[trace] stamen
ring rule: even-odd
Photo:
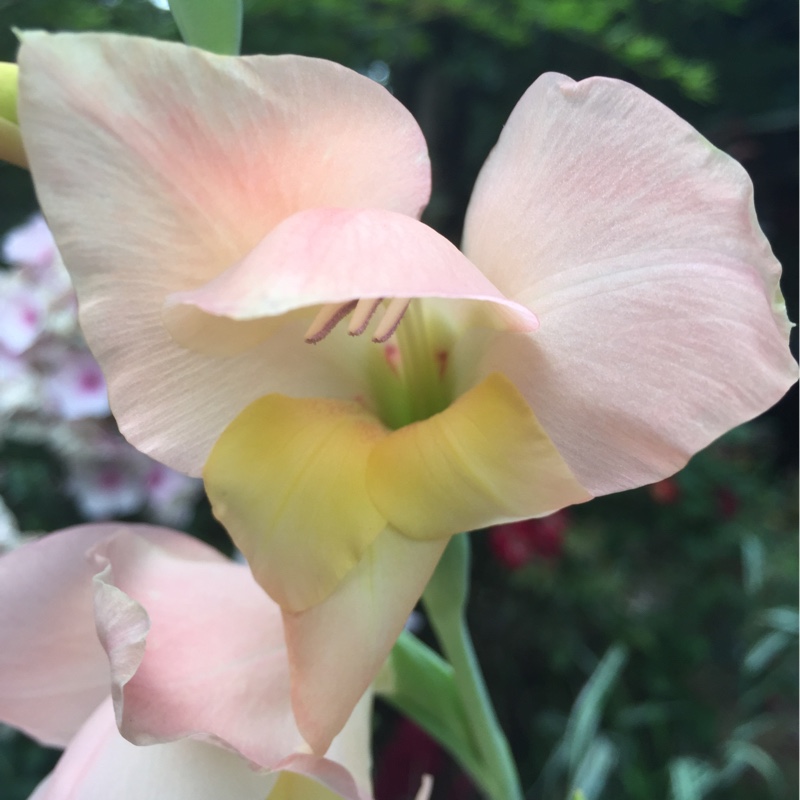
[[[353,336],[358,336],[363,334],[371,319],[381,302],[383,298],[362,298],[358,302],[352,315],[348,329],[349,334]]]
[[[324,304],[306,332],[304,337],[306,343],[315,344],[321,341],[332,331],[336,324],[355,308],[357,304],[357,300],[352,300],[344,303]]]
[[[410,303],[410,299],[397,298],[393,298],[389,303],[379,324],[373,336],[372,342],[381,343],[385,342],[393,335],[404,315]]]

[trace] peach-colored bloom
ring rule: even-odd
[[[21,546],[0,559],[0,719],[50,746],[67,748],[58,765],[33,795],[38,800],[163,797],[172,800],[230,797],[239,800],[294,797],[290,789],[310,797],[366,800],[371,796],[369,772],[370,698],[367,694],[325,758],[310,755],[294,721],[289,698],[289,669],[279,609],[253,581],[248,570],[191,537],[167,529],[138,525],[104,524],[72,528]]]
[[[259,582],[283,607],[293,678],[294,707],[303,735],[316,751],[324,750],[381,664],[452,534],[464,529],[541,515],[567,505],[664,478],[717,436],[775,403],[797,376],[787,344],[789,326],[778,287],[780,268],[755,220],[751,184],[742,168],[659,103],[625,82],[596,78],[576,83],[561,75],[542,75],[519,101],[480,175],[466,216],[463,253],[417,219],[430,194],[427,148],[414,119],[378,84],[330,62],[291,56],[223,58],[173,44],[126,37],[27,34],[20,52],[20,124],[39,197],[77,288],[85,334],[107,377],[111,403],[124,433],[134,444],[175,469],[204,476],[215,511],[247,557]]]

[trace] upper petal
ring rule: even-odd
[[[780,268],[754,218],[751,183],[743,169],[661,104],[628,84],[598,77],[577,83],[558,75],[544,75],[522,97],[479,177],[465,223],[464,251],[506,295],[534,309],[541,325],[533,337],[494,337],[473,380],[500,369],[516,383],[580,482],[594,494],[620,490],[658,479],[679,469],[692,454],[732,426],[751,418],[777,401],[798,375],[787,345],[789,324],[778,286]]]
[[[220,323],[215,317],[225,317],[242,322],[275,316],[316,305],[340,303],[361,298],[441,298],[478,303],[496,327],[515,330],[534,330],[538,324],[534,313],[503,296],[455,246],[428,226],[406,215],[379,209],[320,208],[300,212],[282,222],[237,264],[198,289],[171,294],[166,301],[166,321],[176,339],[205,352],[220,348]],[[243,347],[272,334],[275,328],[266,324],[259,326],[239,326],[239,330],[254,333],[252,341],[233,328],[227,334]],[[209,326],[214,333],[205,335]]]
[[[234,360],[220,360],[189,353],[175,343],[162,324],[162,304],[169,293],[194,289],[241,260],[281,220],[302,209],[322,206],[383,208],[415,217],[427,201],[430,181],[428,157],[422,134],[410,114],[379,84],[331,62],[292,56],[224,58],[176,44],[116,35],[26,34],[20,52],[20,118],[39,198],[77,287],[85,336],[108,376],[111,404],[125,434],[141,448],[182,471],[198,472],[220,430],[250,401],[270,391],[322,393],[321,384],[337,397],[348,393],[337,370],[326,367],[330,354],[309,355],[294,371],[281,369],[283,357],[299,363],[299,349],[265,347]],[[303,346],[301,329],[295,348]]]
[[[168,798],[172,800],[218,800],[222,797],[234,797],[238,800],[265,800],[276,781],[276,776],[255,772],[240,756],[202,742],[184,741],[142,747],[132,744],[121,736],[115,723],[111,701],[101,704],[67,748],[53,772],[37,790],[36,800],[94,800],[112,797],[116,800],[141,800],[145,798]]]

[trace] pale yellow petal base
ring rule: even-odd
[[[398,430],[377,442],[369,456],[367,481],[370,497],[383,515],[402,533],[416,539],[436,538],[497,523],[540,516],[592,497],[577,481],[515,386],[504,376],[496,372],[462,396],[441,413]]]
[[[246,557],[258,582],[286,610],[298,612],[323,601],[359,562],[363,554],[387,523],[372,503],[366,489],[366,462],[375,442],[385,435],[385,428],[357,404],[344,401],[289,398],[278,394],[264,397],[249,406],[225,430],[212,451],[204,470],[206,489],[215,514]]]

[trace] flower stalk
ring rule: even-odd
[[[483,762],[483,789],[490,800],[522,800],[522,792],[517,771],[508,742],[499,724],[478,663],[465,617],[465,607],[468,596],[470,557],[469,537],[463,533],[452,538],[423,596],[423,602],[430,623],[445,655],[453,668],[456,687],[465,711],[471,736]]]

